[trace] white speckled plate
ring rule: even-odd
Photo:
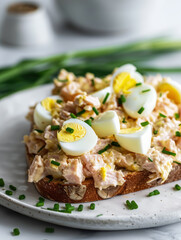
[[[176,182],[158,187],[161,194],[150,198],[146,196],[151,190],[146,190],[135,193],[122,196],[118,196],[112,199],[96,202],[96,210],[90,210],[89,207],[90,203],[85,203],[83,212],[75,211],[69,214],[54,212],[39,208],[34,205],[38,202],[39,195],[32,184],[27,183],[27,171],[24,145],[22,142],[23,136],[29,132],[29,123],[25,118],[29,106],[46,96],[50,95],[52,84],[18,93],[0,101],[0,124],[1,128],[0,135],[0,178],[5,179],[5,188],[0,188],[0,204],[13,210],[34,218],[57,224],[76,228],[102,230],[117,230],[143,228],[158,226],[176,222],[181,220],[181,191],[174,191],[173,188]],[[124,206],[127,199],[136,201],[139,207],[137,210],[129,210]],[[5,190],[8,189],[9,184],[13,184],[17,187],[17,191],[10,197],[5,194]],[[54,202],[47,200],[45,202],[45,207],[53,207]],[[20,194],[26,194],[26,199],[22,201],[17,199]],[[59,205],[63,207],[64,203]],[[96,216],[102,214],[100,217]]]

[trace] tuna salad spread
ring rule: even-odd
[[[176,164],[181,164],[181,131],[180,127],[181,101],[181,85],[169,78],[164,78],[159,75],[152,77],[144,77],[136,71],[135,65],[127,64],[118,68],[111,74],[102,79],[96,77],[92,74],[88,73],[83,77],[77,77],[72,73],[62,70],[54,81],[54,88],[51,94],[30,108],[27,118],[32,122],[31,133],[23,137],[29,154],[34,158],[28,170],[28,181],[36,183],[47,176],[51,176],[55,179],[59,179],[68,184],[74,184],[81,185],[86,179],[91,178],[94,180],[94,187],[100,190],[113,186],[122,186],[125,181],[125,177],[128,172],[142,171],[146,170],[150,172],[149,179],[149,183],[156,179],[162,183],[166,181],[175,163]]]

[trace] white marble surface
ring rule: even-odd
[[[117,239],[129,240],[136,239],[150,239],[168,240],[172,239],[177,240],[181,239],[181,223],[171,225],[157,228],[139,230],[106,232],[100,231],[89,231],[74,229],[52,225],[55,229],[55,233],[49,234],[44,232],[45,227],[49,227],[49,224],[21,215],[10,210],[0,206],[0,239],[15,239],[11,234],[11,232],[14,227],[18,227],[22,234],[16,238],[19,239],[27,240],[38,239],[58,239],[62,240],[79,239],[84,239],[88,240],[96,239],[100,240],[105,239],[105,240],[110,239],[116,240]],[[128,39],[131,40],[143,36],[149,36],[151,33],[151,29],[143,33],[127,33],[126,35],[100,36],[86,34],[79,32],[64,25],[59,25],[58,22],[57,11],[55,15],[54,8],[50,5],[50,1],[46,0],[38,0],[47,6],[54,23],[56,34],[54,43],[48,47],[40,48],[30,48],[28,49],[24,48],[7,46],[2,44],[0,46],[0,66],[11,64],[24,58],[38,56],[45,56],[51,54],[56,54],[64,51],[82,49],[86,48],[117,44],[124,42]],[[162,58],[156,61],[155,64],[159,63],[162,65],[174,64],[180,63],[181,54],[175,54],[169,57],[173,60],[168,62],[168,59]],[[180,35],[178,26],[176,24],[176,19],[178,18],[178,14],[174,12],[175,22],[174,21],[167,32],[159,31],[162,33],[170,33],[172,28],[172,34]],[[2,23],[3,11],[7,4],[14,0],[0,0],[0,24]],[[178,2],[177,0],[172,1],[168,0],[169,3]],[[173,12],[172,8],[169,12]]]

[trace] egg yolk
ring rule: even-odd
[[[85,136],[86,132],[86,130],[82,125],[75,123],[69,123],[65,124],[62,128],[61,131],[57,133],[57,135],[58,141],[63,142],[72,142],[77,141],[81,139]],[[74,130],[73,133],[67,132],[66,130],[68,127],[73,129]]]
[[[41,103],[44,108],[45,109],[50,112],[55,108],[56,100],[48,97],[46,98],[45,99],[41,101]]]
[[[120,132],[118,133],[125,134],[131,134],[139,131],[143,128],[141,127],[137,127],[133,128],[130,128],[120,129]]]
[[[129,89],[135,86],[137,82],[136,81],[135,79],[131,78],[130,73],[126,72],[123,72],[119,74],[114,78],[113,85],[114,92],[117,94],[121,91],[125,94],[129,94],[130,93]]]
[[[158,86],[158,91],[163,92],[168,92],[167,96],[171,99],[177,104],[181,103],[181,96],[179,92],[175,87],[168,83],[164,82],[162,83]]]

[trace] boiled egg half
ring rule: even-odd
[[[105,112],[92,122],[92,127],[96,133],[100,138],[110,136],[119,132],[120,128],[120,123],[119,118],[116,112],[111,110]]]
[[[118,94],[121,92],[124,94],[128,94],[130,93],[129,89],[135,86],[137,82],[138,83],[143,83],[144,80],[141,74],[137,72],[136,73],[136,68],[134,65],[130,64],[126,64],[118,68],[115,72],[112,77],[111,84],[111,88],[114,93]]]
[[[150,85],[142,83],[142,84],[131,89],[130,90],[130,95],[129,93],[126,97],[126,101],[123,104],[124,109],[129,116],[133,118],[137,118],[144,117],[148,116],[153,110],[155,107],[157,99],[157,94],[154,88]]]
[[[57,106],[59,99],[61,102],[61,97],[56,95],[55,96],[51,96],[44,99],[36,105],[34,112],[34,121],[36,125],[40,130],[44,130],[47,125],[51,124],[53,111],[54,111],[56,106]]]
[[[57,138],[62,149],[67,155],[76,156],[78,156],[89,151],[94,148],[94,147],[97,143],[97,136],[92,128],[86,123],[85,122],[78,119],[70,119],[66,121],[63,124],[61,131],[57,132]]]
[[[151,145],[152,129],[150,124],[145,127],[131,128],[123,129],[122,128],[118,134],[115,134],[115,137],[120,145],[127,150],[133,152],[137,153],[146,154]]]

